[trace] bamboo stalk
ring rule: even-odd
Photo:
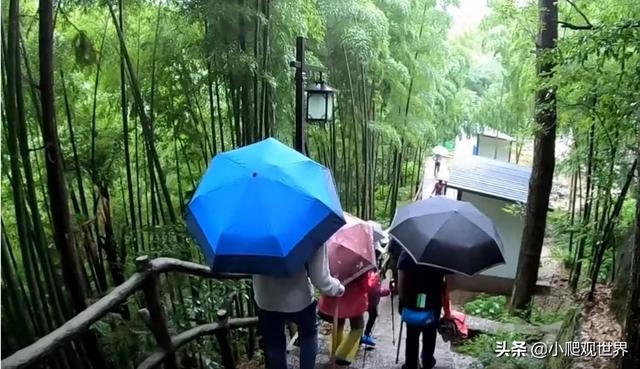
[[[143,128],[143,132],[146,140],[149,144],[149,148],[154,166],[159,177],[160,187],[164,196],[170,219],[172,223],[176,223],[177,219],[173,206],[168,188],[166,184],[166,178],[155,147],[155,142],[153,130],[153,122],[146,113],[144,103],[136,74],[128,54],[122,31],[116,18],[111,3],[108,3],[109,10],[118,35],[122,53],[125,60],[134,98]]]
[[[127,183],[129,217],[131,224],[132,241],[134,248],[134,253],[137,254],[140,249],[137,226],[138,222],[136,218],[136,205],[134,200],[134,196],[132,174],[131,161],[129,145],[130,140],[129,131],[128,108],[126,88],[125,62],[122,49],[120,49],[119,64],[119,69],[121,104],[122,130],[123,136],[125,167]],[[123,33],[125,32],[124,25],[124,0],[118,0],[118,18],[120,27]]]

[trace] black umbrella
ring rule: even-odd
[[[503,241],[493,222],[470,203],[448,199],[443,197],[433,197],[428,199],[412,203],[397,210],[389,233],[412,257],[419,264],[429,265],[471,276],[496,265],[505,264]]]

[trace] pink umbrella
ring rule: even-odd
[[[332,275],[344,284],[347,284],[375,267],[375,254],[373,244],[373,231],[371,225],[364,221],[345,212],[344,213],[346,224],[339,229],[327,242],[329,263],[329,267]]]

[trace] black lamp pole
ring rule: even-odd
[[[306,120],[305,113],[304,83],[305,79],[305,74],[304,70],[305,66],[304,61],[305,57],[304,42],[304,37],[297,37],[296,42],[296,61],[295,65],[296,69],[296,74],[295,78],[296,84],[296,102],[295,107],[296,111],[295,114],[296,118],[295,141],[295,149],[305,155],[305,135],[304,133]]]

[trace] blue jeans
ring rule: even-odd
[[[289,313],[269,311],[258,309],[259,327],[263,340],[267,369],[288,369],[286,353],[286,344],[285,327],[287,320],[295,323],[298,329],[298,336],[300,348],[300,369],[314,369],[317,352],[317,325],[316,310],[317,302],[315,301],[307,307],[299,312]]]

